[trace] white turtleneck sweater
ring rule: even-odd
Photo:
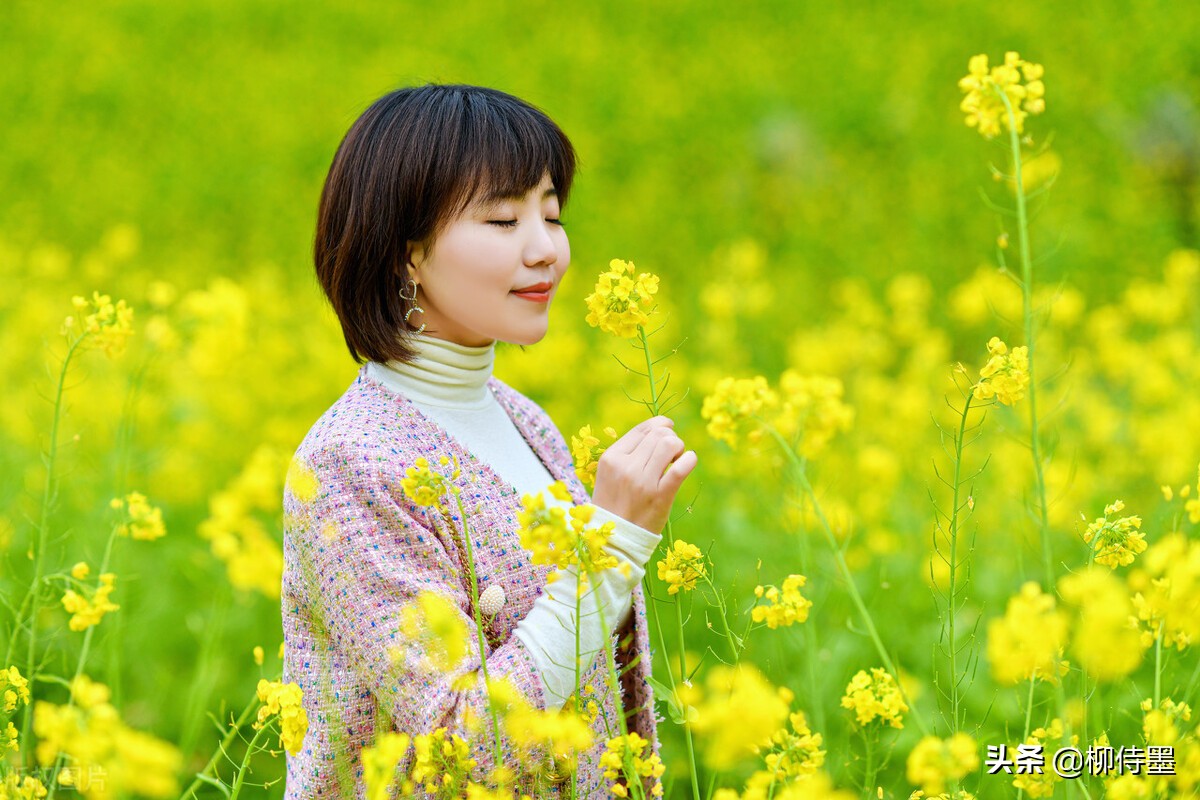
[[[459,443],[523,495],[541,493],[554,481],[487,385],[494,364],[494,344],[472,348],[421,334],[410,341],[419,356],[411,363],[369,363],[368,370],[373,378],[410,400],[420,411],[444,429]],[[628,568],[628,577],[621,573],[624,568],[607,570],[580,600],[580,635],[581,673],[613,633],[628,620],[632,605],[631,592],[644,575],[644,567],[662,537],[598,507],[592,524],[614,523],[614,529],[605,550]],[[575,596],[578,585],[578,567],[572,567],[546,587],[513,632],[526,645],[547,689],[547,708],[560,708],[575,690]],[[544,492],[548,504],[568,505]]]

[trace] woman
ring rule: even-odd
[[[579,757],[572,776],[560,764],[516,765],[511,743],[502,741],[504,765],[517,770],[517,789],[539,796],[570,796],[570,781],[578,779],[579,797],[602,796],[606,787],[598,761],[608,737],[619,731],[618,714],[657,750],[644,599],[639,583],[677,490],[697,463],[664,416],[644,421],[614,443],[599,461],[593,498],[575,477],[564,438],[539,406],[491,375],[495,341],[532,345],[546,335],[549,308],[571,261],[567,236],[559,217],[572,183],[576,155],[556,123],[525,102],[497,90],[461,85],[429,85],[392,92],[375,102],[352,126],[336,153],[321,197],[315,245],[316,274],[342,326],[350,353],[362,366],[354,383],[315,424],[296,452],[297,463],[316,478],[316,491],[285,490],[283,606],[286,679],[302,686],[309,727],[301,752],[288,760],[288,797],[349,796],[363,792],[361,753],[384,730],[420,735],[442,727],[472,741],[473,779],[481,782],[496,765],[490,724],[469,731],[470,720],[488,720],[487,689],[472,673],[481,666],[477,637],[470,637],[467,656],[449,676],[433,671],[401,630],[402,610],[424,590],[446,597],[471,630],[475,620],[462,525],[406,498],[400,482],[419,457],[457,459],[479,592],[498,586],[505,603],[486,623],[488,674],[509,680],[535,709],[561,708],[575,690],[575,575],[547,584],[550,567],[533,564],[517,538],[520,498],[563,480],[575,504],[591,502],[599,509],[591,524],[615,523],[606,551],[619,562],[586,596],[580,624],[583,684],[593,686],[601,709],[591,723],[596,743]],[[619,696],[607,691],[605,647],[611,647],[622,674]]]

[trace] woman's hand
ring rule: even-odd
[[[599,458],[592,503],[651,532],[661,533],[678,489],[697,464],[695,451],[686,450],[683,442],[673,429],[673,420],[664,416],[656,416],[637,425],[610,446]]]

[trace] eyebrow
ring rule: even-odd
[[[521,200],[525,196],[521,194],[508,194],[495,190],[491,190],[480,198],[474,205],[479,208],[484,208],[498,202],[509,200]],[[557,197],[558,193],[556,188],[552,186],[543,193],[542,198],[543,200],[549,197]]]

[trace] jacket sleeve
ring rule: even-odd
[[[476,629],[471,613],[469,579],[458,557],[417,507],[406,503],[397,478],[388,478],[380,454],[341,443],[301,455],[313,478],[299,499],[291,486],[285,494],[285,536],[292,537],[309,604],[326,629],[329,643],[356,675],[359,685],[369,687],[380,716],[389,715],[393,729],[413,735],[444,727],[470,742],[476,775],[485,777],[494,765],[493,738]],[[466,628],[465,656],[448,675],[431,668],[425,652],[401,632],[401,611],[423,591],[433,591],[450,600],[457,617]],[[489,678],[507,678],[531,706],[545,708],[544,689],[528,649],[513,635],[486,654]],[[504,763],[515,766],[518,758],[501,730]],[[348,697],[343,702],[358,703],[368,698]]]

